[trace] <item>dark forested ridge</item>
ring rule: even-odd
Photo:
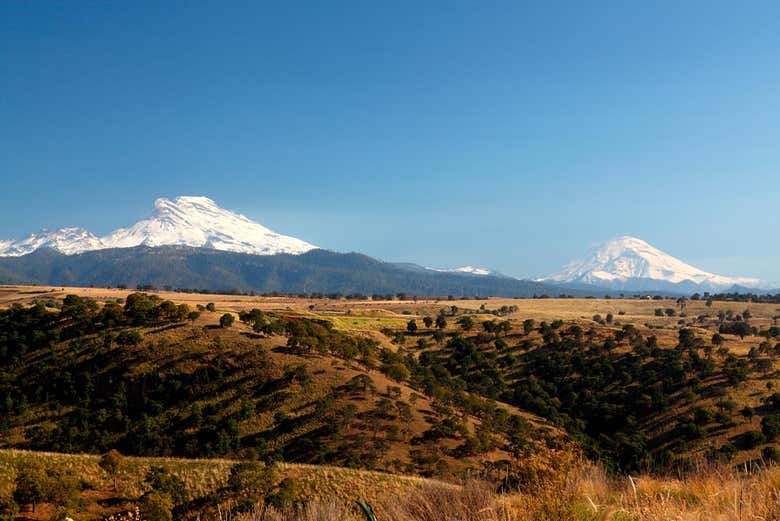
[[[436,272],[422,268],[383,262],[358,253],[337,253],[324,250],[314,250],[301,255],[285,254],[262,256],[187,247],[165,246],[154,248],[144,247],[102,250],[66,256],[45,248],[24,256],[0,258],[0,284],[41,284],[83,286],[152,285],[157,287],[194,288],[215,291],[242,291],[296,293],[330,292],[371,294],[404,292],[415,295],[488,296],[531,297],[535,295],[567,293],[584,296],[594,292],[565,290],[545,284],[499,276],[481,276]]]

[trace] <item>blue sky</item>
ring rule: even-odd
[[[605,2],[138,2],[2,2],[0,15],[0,237],[18,237],[41,228],[74,225],[102,234],[148,215],[157,196],[205,195],[274,229],[331,249],[360,251],[386,260],[411,261],[431,266],[484,265],[521,277],[550,273],[595,242],[625,234],[634,235],[699,267],[720,273],[780,280],[780,5],[776,2]]]

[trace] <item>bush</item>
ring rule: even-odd
[[[220,318],[220,327],[224,328],[228,328],[232,326],[234,322],[235,319],[231,313],[224,313]]]
[[[161,494],[167,494],[171,499],[174,505],[181,505],[187,501],[187,494],[186,485],[182,479],[164,467],[156,466],[152,466],[145,477],[145,480],[153,492]]]
[[[168,494],[153,492],[149,492],[142,497],[140,509],[145,521],[172,521],[173,517],[172,513],[173,507],[173,501]]]
[[[763,459],[767,462],[777,463],[780,462],[780,449],[775,446],[768,446],[763,449],[762,453]]]
[[[761,425],[762,431],[768,440],[774,440],[780,433],[780,415],[774,414],[762,418]]]
[[[16,514],[18,513],[19,507],[10,494],[0,493],[0,521],[11,521],[16,518]]]
[[[278,472],[274,465],[265,465],[259,462],[253,461],[248,461],[234,465],[231,469],[227,484],[228,489],[237,495],[241,495],[250,497],[256,500],[264,499],[270,492],[273,488],[276,482]]]
[[[285,508],[295,504],[298,502],[300,494],[300,488],[298,482],[294,479],[289,477],[282,480],[275,492],[269,495],[266,499],[268,503],[279,509]]]
[[[17,473],[15,481],[15,488],[13,494],[13,499],[15,503],[22,506],[30,504],[35,512],[36,506],[47,498],[47,476],[41,467],[33,466],[25,466],[17,469]]]
[[[766,441],[766,436],[762,432],[758,431],[747,431],[743,436],[743,447],[749,450],[754,448],[765,443]]]
[[[141,343],[143,339],[141,333],[135,330],[126,330],[121,332],[117,335],[116,340],[117,344],[124,346],[135,346]]]

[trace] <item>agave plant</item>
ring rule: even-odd
[[[368,521],[378,521],[376,516],[372,508],[369,504],[359,501],[355,501],[360,507],[365,515]]]

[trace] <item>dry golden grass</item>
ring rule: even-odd
[[[308,500],[339,501],[342,505],[358,499],[373,504],[380,504],[395,496],[415,495],[421,490],[447,490],[457,488],[456,485],[440,481],[411,476],[320,465],[311,465],[280,463],[279,468],[280,478],[294,478],[298,484],[301,498]],[[237,461],[222,459],[195,459],[126,457],[123,461],[119,475],[119,488],[122,496],[131,500],[145,493],[144,478],[151,466],[161,466],[171,471],[183,480],[191,497],[198,498],[214,492],[225,485],[231,468]],[[0,495],[12,492],[17,467],[27,464],[36,464],[45,468],[58,469],[86,484],[91,491],[110,493],[113,486],[110,476],[99,467],[100,456],[83,454],[68,454],[0,449]]]
[[[610,477],[599,467],[586,463],[548,476],[528,494],[496,494],[494,485],[478,481],[455,484],[413,477],[323,466],[285,464],[280,467],[282,477],[295,477],[301,485],[301,497],[304,506],[293,511],[279,512],[273,509],[258,507],[253,513],[237,515],[231,512],[231,504],[221,505],[221,520],[252,521],[357,521],[365,519],[353,501],[360,499],[374,506],[379,521],[642,521],[767,521],[780,519],[780,467],[760,468],[748,473],[720,467],[704,467],[682,479],[647,476]],[[129,500],[143,493],[142,479],[151,464],[169,468],[183,479],[193,495],[206,494],[223,485],[233,461],[227,460],[192,460],[168,458],[127,458],[123,466],[120,482],[121,494]],[[0,494],[11,490],[16,465],[32,461],[43,465],[67,470],[95,490],[110,490],[110,478],[97,466],[99,457],[90,455],[71,455],[10,450],[0,450]],[[75,519],[90,519],[98,510],[83,509]]]
[[[766,521],[780,519],[780,468],[763,469],[753,474],[741,474],[723,469],[704,469],[684,480],[664,479],[645,476],[609,479],[599,467],[587,465],[562,479],[551,487],[530,495],[498,495],[486,483],[474,482],[451,488],[422,488],[416,493],[397,496],[386,502],[378,504],[375,510],[380,521],[639,521]],[[365,519],[355,506],[332,501],[311,502],[297,512],[281,512],[259,509],[253,513],[239,516],[240,521],[356,521]]]

